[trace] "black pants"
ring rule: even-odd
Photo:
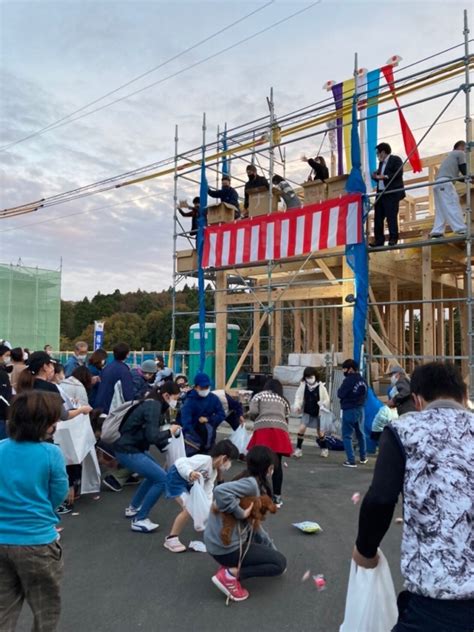
[[[273,491],[274,495],[280,496],[281,495],[283,479],[282,458],[282,454],[276,454],[277,460],[275,464],[274,472],[272,476],[272,481]]]
[[[287,562],[285,557],[278,551],[266,545],[260,544],[251,544],[242,561],[239,578],[242,580],[252,577],[268,577],[281,575],[286,568]],[[240,555],[240,550],[238,550],[222,555],[213,555],[214,559],[221,565],[227,568],[238,567]]]
[[[399,235],[398,224],[399,198],[394,194],[384,194],[376,201],[374,206],[375,210],[374,223],[374,237],[376,245],[383,245],[385,241],[384,230],[384,220],[387,220],[387,222],[389,233],[389,240],[398,240]]]
[[[398,597],[399,620],[391,632],[472,632],[474,621],[474,600],[448,600],[434,599],[414,594],[404,590]]]

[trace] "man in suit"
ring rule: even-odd
[[[377,171],[372,174],[372,178],[377,182],[377,194],[374,207],[375,208],[374,227],[374,240],[369,245],[373,247],[383,246],[385,242],[384,229],[384,221],[386,218],[389,231],[389,245],[393,246],[397,244],[399,235],[398,226],[398,221],[399,203],[405,196],[403,177],[403,163],[400,157],[391,154],[391,146],[387,143],[380,143],[376,148],[379,165]]]

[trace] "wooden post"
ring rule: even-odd
[[[454,357],[455,353],[455,332],[454,311],[454,307],[451,305],[449,308],[448,332],[449,334],[449,355]],[[452,362],[454,361],[451,357],[450,361]]]
[[[322,345],[321,352],[324,353],[330,350],[330,348],[327,342],[327,329],[326,310],[324,307],[321,311],[322,317],[322,324],[321,333]]]
[[[304,333],[304,345],[303,349],[305,353],[309,353],[311,351],[310,346],[310,341],[311,319],[311,315],[309,309],[303,309],[303,319],[305,332]],[[308,305],[304,304],[305,308]]]
[[[395,349],[395,354],[400,353],[400,347],[398,339],[398,306],[395,304],[390,304],[388,310],[388,336],[390,345]],[[390,303],[398,301],[398,281],[395,277],[391,277],[389,283],[389,291],[390,295],[389,299]]]
[[[314,349],[315,353],[320,353],[320,334],[319,330],[320,320],[320,311],[317,307],[317,301],[313,301],[313,331]]]
[[[255,302],[253,312],[253,331],[258,330],[253,347],[253,370],[256,374],[260,372],[261,364],[260,341],[260,329],[258,329],[259,319],[260,321],[259,304]]]
[[[459,303],[460,317],[460,326],[461,348],[461,355],[467,357],[461,361],[461,369],[464,380],[469,377],[469,361],[467,358],[469,354],[469,348],[468,333],[469,329],[467,304],[465,303]]]
[[[414,313],[414,309],[412,305],[409,311],[409,352],[411,356],[415,356],[415,334]],[[415,359],[412,357],[410,361],[410,373],[414,372],[415,365],[416,367]]]
[[[215,283],[216,287],[215,299],[216,321],[216,348],[215,373],[216,389],[223,389],[226,381],[227,336],[227,319],[226,298],[227,280],[225,271],[218,271],[216,274],[216,279]]]
[[[251,349],[254,344],[256,339],[259,335],[261,329],[267,320],[267,314],[266,312],[260,316],[258,323],[254,331],[241,355],[230,377],[225,385],[225,389],[230,388],[236,378],[244,363]]]
[[[282,322],[283,312],[281,311],[282,303],[278,301],[275,305],[275,310],[273,314],[273,326],[274,348],[274,366],[281,365],[282,359]]]
[[[342,348],[341,350],[345,358],[349,358],[353,356],[353,347],[354,343],[352,326],[353,318],[353,306],[343,307],[347,304],[345,300],[346,296],[354,293],[353,280],[349,281],[344,281],[341,285],[342,322]],[[353,274],[351,269],[347,263],[344,255],[342,258],[342,277],[345,279],[351,278]]]
[[[301,323],[301,310],[297,308],[301,305],[300,301],[295,301],[294,320],[294,349],[295,353],[301,353],[302,351]]]
[[[431,361],[434,354],[433,321],[432,290],[431,250],[431,247],[424,247],[422,250],[422,299],[423,301],[421,313],[422,339],[422,354],[427,361]]]
[[[332,342],[334,345],[335,351],[338,352],[339,350],[339,320],[338,307],[333,307],[332,310],[332,327],[333,331],[332,336]]]

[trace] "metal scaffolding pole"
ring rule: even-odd
[[[172,325],[171,330],[170,353],[168,364],[173,368],[173,357],[176,341],[176,295],[177,273],[177,248],[178,226],[177,210],[178,204],[178,139],[178,125],[175,125],[174,147],[175,151],[174,162],[174,177],[173,200],[174,205],[173,212],[173,273],[172,296]]]

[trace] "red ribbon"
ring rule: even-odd
[[[381,68],[394,100],[398,111],[405,150],[409,161],[414,173],[422,172],[422,165],[414,137],[405,118],[400,106],[395,90],[393,72],[393,68],[390,64]]]

